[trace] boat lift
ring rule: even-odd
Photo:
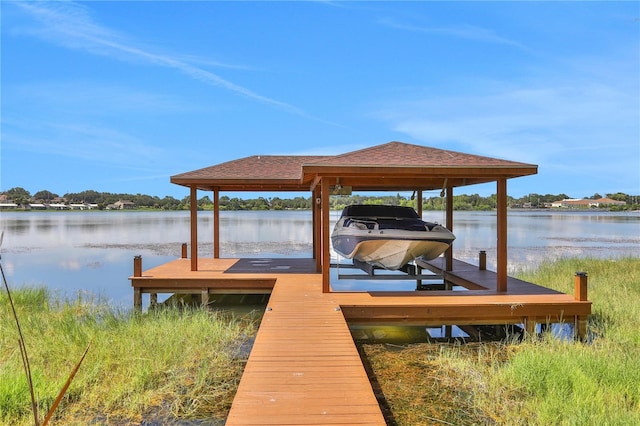
[[[337,276],[338,280],[348,279],[353,280],[397,281],[404,280],[416,280],[416,290],[420,291],[427,290],[447,290],[443,275],[431,273],[423,273],[423,268],[413,263],[409,263],[405,265],[397,271],[403,274],[389,273],[376,273],[376,271],[380,272],[388,270],[356,259],[351,259],[353,264],[342,264],[338,261],[330,266],[335,267],[338,273]],[[360,270],[366,273],[346,274],[340,273],[340,268]],[[429,283],[423,283],[423,281],[429,281]]]

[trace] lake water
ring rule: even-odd
[[[107,298],[112,304],[129,308],[132,304],[132,291],[128,277],[132,275],[134,255],[142,255],[144,270],[180,257],[182,243],[189,243],[189,212],[136,212],[88,211],[81,212],[0,212],[0,229],[4,231],[2,249],[2,266],[10,286],[45,285],[61,295],[73,297],[80,292]],[[517,210],[508,212],[508,253],[510,270],[534,266],[542,260],[564,257],[584,257],[615,258],[625,256],[640,256],[640,213],[532,211]],[[312,225],[310,211],[270,211],[252,212],[220,212],[221,257],[310,257],[312,252]],[[495,212],[454,212],[454,257],[477,265],[479,250],[487,251],[487,269],[495,269],[496,223]],[[213,217],[212,212],[199,212],[199,256],[212,257]],[[424,219],[441,223],[445,220],[443,212],[425,212]],[[333,212],[331,227],[340,214]]]

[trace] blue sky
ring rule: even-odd
[[[45,189],[60,194],[88,190],[185,197],[189,190],[169,183],[169,176],[254,154],[338,154],[395,140],[540,165],[538,175],[509,181],[508,194],[517,197],[532,193],[565,193],[575,198],[620,191],[640,195],[640,3],[636,2],[194,2],[1,2],[1,158],[0,191],[20,186],[33,193]],[[494,184],[462,188],[458,193],[494,194]]]

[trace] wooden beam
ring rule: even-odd
[[[220,232],[219,203],[219,190],[213,190],[213,201],[214,205],[213,218],[213,251],[214,249],[213,256],[215,259],[220,258],[220,237],[219,239]]]
[[[505,177],[497,181],[497,267],[497,291],[502,292],[506,292],[508,279],[507,272],[507,198],[507,181]]]
[[[529,175],[537,173],[537,166],[531,165],[523,165],[523,167],[509,166],[466,165],[454,166],[384,166],[377,163],[375,166],[369,165],[335,165],[331,166],[323,165],[304,165],[304,173],[308,176],[312,175],[342,177],[356,176],[375,177],[393,177],[412,176],[418,178],[438,177],[443,178],[465,178],[484,177],[493,180],[500,178],[517,177]]]
[[[313,191],[317,190],[319,185],[321,181],[321,177],[317,175],[315,175],[311,183],[310,188]]]
[[[330,242],[329,233],[330,235],[329,226],[330,209],[329,190],[329,184],[328,179],[322,179],[321,184],[321,214],[322,218],[321,231],[321,240],[322,254],[321,258],[322,268],[322,274],[323,278],[322,283],[322,292],[326,293],[330,292]]]
[[[197,254],[198,252],[197,221],[197,190],[196,186],[190,186],[190,221],[191,243],[191,271],[197,271],[198,267],[198,258]]]

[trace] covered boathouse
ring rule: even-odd
[[[213,195],[213,254],[198,258],[197,204],[191,203],[190,250],[183,244],[182,257],[144,272],[139,258],[134,260],[134,273],[130,278],[134,292],[134,305],[140,309],[143,294],[148,293],[153,305],[157,293],[198,293],[206,306],[212,293],[265,293],[271,296],[227,421],[227,425],[267,424],[384,424],[384,420],[349,330],[348,324],[465,325],[523,324],[527,331],[534,332],[536,324],[574,322],[577,336],[584,337],[591,304],[587,299],[585,277],[576,275],[574,296],[508,277],[507,210],[507,179],[537,174],[535,165],[398,142],[384,144],[335,156],[302,156],[256,155],[172,176],[170,182],[190,188],[190,200],[197,200],[197,191],[210,191]],[[492,182],[496,183],[496,271],[487,270],[481,257],[478,266],[455,259],[455,242],[438,262],[418,261],[420,266],[442,276],[447,285],[444,290],[395,292],[335,292],[331,287],[330,222],[330,195],[346,187],[356,192],[416,191],[417,211],[421,215],[422,191],[442,190],[446,200],[446,227],[454,232],[453,188]],[[221,192],[310,192],[312,196],[313,254],[310,259],[274,259],[246,268],[245,259],[220,258],[219,201]],[[452,284],[463,287],[468,291],[451,291]]]

